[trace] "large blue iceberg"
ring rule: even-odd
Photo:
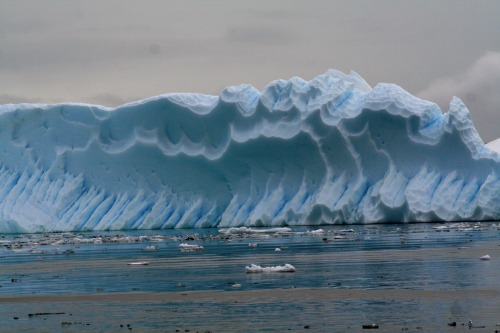
[[[0,104],[0,232],[31,232],[257,226],[318,225],[322,224],[486,220],[500,220],[500,155],[485,146],[472,124],[468,110],[457,97],[452,100],[449,112],[443,114],[436,104],[416,98],[394,84],[379,84],[373,89],[356,73],[346,74],[332,70],[308,82],[298,78],[271,82],[261,93],[249,85],[228,87],[218,96],[195,94],[168,94],[124,105],[114,109],[85,104]]]

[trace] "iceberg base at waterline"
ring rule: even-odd
[[[298,78],[273,81],[261,92],[249,85],[228,87],[218,96],[195,94],[167,94],[112,108],[82,104],[0,104],[0,233],[27,232],[224,227],[277,227],[347,223],[359,223],[500,220],[500,155],[485,145],[472,124],[469,111],[458,98],[452,99],[449,112],[443,113],[436,104],[414,97],[394,84],[379,84],[372,89],[357,73],[346,74],[332,70],[309,81]]]

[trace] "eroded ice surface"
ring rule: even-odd
[[[450,110],[443,114],[436,104],[416,98],[394,84],[380,84],[372,89],[360,76],[331,70],[309,82],[296,78],[271,82],[261,93],[249,85],[228,87],[218,96],[194,94],[168,94],[124,105],[115,109],[79,104],[38,105],[34,104],[0,104],[0,232],[25,232],[255,226],[282,227],[287,225],[424,221],[495,220],[500,218],[500,155],[485,146],[472,124],[467,108],[457,97],[451,101]]]

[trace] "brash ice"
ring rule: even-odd
[[[249,85],[228,87],[218,96],[194,94],[167,94],[124,105],[114,109],[85,104],[8,104],[0,106],[0,232],[33,232],[249,226],[272,226],[394,222],[486,220],[500,220],[500,155],[485,146],[472,124],[468,110],[458,98],[452,99],[449,112],[443,114],[436,104],[416,98],[394,84],[379,84],[373,89],[356,73],[346,74],[331,70],[309,82],[296,78],[271,82],[261,93]]]

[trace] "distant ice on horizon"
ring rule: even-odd
[[[228,87],[218,96],[195,94],[167,94],[127,104],[114,109],[84,104],[0,104],[0,233],[33,232],[218,227],[277,227],[349,223],[361,223],[500,220],[500,160],[498,139],[486,146],[475,129],[466,106],[457,98],[452,99],[449,111],[443,114],[436,104],[413,96],[394,84],[378,84],[373,90],[357,73],[344,74],[334,69],[309,81],[298,78],[273,81],[261,92],[249,85]]]

